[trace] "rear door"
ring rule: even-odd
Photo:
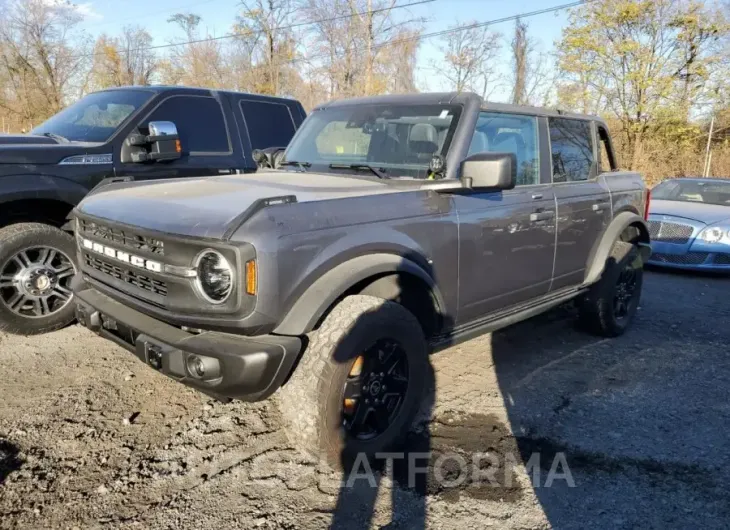
[[[549,167],[540,163],[540,153],[549,150],[546,131],[540,131],[538,120],[535,116],[489,112],[482,112],[479,117],[469,151],[470,155],[480,152],[513,152],[517,158],[517,186],[512,190],[497,192],[482,191],[464,192],[453,197],[459,217],[460,236],[459,283],[459,323],[475,321],[491,313],[547,294],[552,277],[555,243],[555,203],[549,180]]]
[[[279,147],[286,148],[294,134],[304,119],[304,114],[300,104],[294,101],[290,102],[271,99],[259,98],[252,96],[241,96],[235,103],[235,111],[237,118],[241,120],[242,139],[246,159],[251,160],[251,151],[255,149],[263,149],[271,147]]]
[[[582,284],[588,259],[595,244],[610,222],[612,216],[609,190],[603,180],[599,178],[599,165],[592,121],[559,117],[549,117],[548,121],[551,147],[553,189],[557,200],[557,238],[554,279],[552,286],[553,291]]]
[[[182,148],[182,158],[169,162],[147,163],[122,163],[116,158],[115,167],[117,176],[130,176],[137,180],[227,174],[236,171],[229,125],[220,102],[216,97],[205,95],[194,95],[176,94],[164,98],[148,113],[139,120],[137,125],[145,135],[150,121],[171,121],[176,125]]]

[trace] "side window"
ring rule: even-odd
[[[536,117],[501,113],[483,112],[480,113],[468,153],[470,155],[482,152],[506,152],[515,153],[517,160],[517,185],[539,184],[539,165],[538,130]]]
[[[176,124],[183,150],[190,153],[227,153],[231,150],[224,118],[219,104],[213,97],[195,96],[172,96],[161,103],[145,120],[144,127],[151,121],[170,121]]]
[[[600,165],[600,173],[615,171],[617,168],[617,164],[610,154],[608,140],[608,131],[603,127],[599,125],[598,129]]]
[[[270,147],[287,147],[296,130],[289,107],[284,104],[271,102],[248,100],[241,100],[239,104],[244,117],[252,146],[252,149],[262,149]]]
[[[550,118],[549,122],[553,173],[553,182],[562,182],[585,181],[593,176],[594,159],[590,121],[562,118]]]

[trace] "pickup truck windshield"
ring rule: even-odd
[[[304,123],[286,151],[286,160],[311,165],[313,171],[340,172],[354,170],[359,174],[368,175],[360,169],[369,166],[391,178],[398,177],[427,178],[430,161],[435,154],[446,155],[459,119],[461,108],[453,105],[430,105],[361,104],[352,106],[328,108],[314,112]]]
[[[31,131],[31,134],[61,137],[71,141],[98,143],[106,142],[123,122],[134,112],[147,102],[152,96],[153,92],[132,90],[112,90],[102,92],[92,93],[66,108]]]
[[[718,182],[695,180],[697,181],[667,180],[652,188],[652,199],[661,200],[667,200],[683,202],[696,202],[726,206],[730,205],[730,182]]]

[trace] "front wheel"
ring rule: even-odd
[[[643,282],[643,263],[637,246],[623,241],[616,241],[608,259],[601,279],[593,285],[579,306],[581,323],[590,331],[596,334],[608,337],[615,337],[624,333],[633,320],[639,304]]]
[[[74,259],[75,249],[73,238],[58,228],[38,223],[18,223],[0,229],[0,331],[23,335],[33,335],[52,331],[70,324],[74,318],[74,308],[72,302],[71,280],[77,271]]]
[[[428,386],[431,372],[426,341],[421,326],[413,314],[397,303],[370,296],[347,296],[329,314],[319,329],[310,335],[310,341],[290,381],[280,390],[279,401],[290,439],[302,450],[336,467],[345,467],[360,454],[369,456],[396,448],[407,434],[418,412],[423,392]]]

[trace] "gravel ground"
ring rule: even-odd
[[[640,314],[631,332],[616,340],[595,339],[575,329],[570,308],[562,308],[490,336],[482,337],[434,356],[435,397],[423,410],[432,420],[410,434],[413,450],[433,449],[433,456],[491,454],[497,459],[496,485],[464,475],[465,483],[451,487],[434,477],[459,477],[447,463],[429,473],[428,481],[407,489],[404,471],[396,465],[395,482],[386,477],[373,489],[363,478],[351,488],[341,487],[340,477],[296,453],[280,430],[280,419],[274,402],[221,404],[169,380],[138,362],[132,355],[77,326],[35,339],[0,334],[0,528],[286,528],[319,529],[329,526],[347,528],[726,528],[730,522],[730,437],[730,363],[727,346],[730,341],[730,279],[654,272],[647,274]]]

